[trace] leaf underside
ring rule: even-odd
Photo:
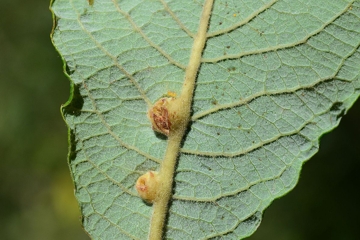
[[[358,97],[360,92],[360,1],[304,0],[292,1],[261,0],[221,1],[215,0],[208,31],[208,37],[196,83],[192,109],[192,120],[179,153],[174,182],[174,193],[169,210],[165,234],[165,239],[240,239],[251,235],[260,224],[263,211],[275,199],[290,191],[297,183],[302,164],[318,151],[318,142],[321,135],[333,129]],[[180,93],[194,38],[197,32],[203,1],[95,0],[91,6],[86,0],[55,0],[51,7],[56,19],[52,39],[66,66],[66,72],[72,83],[72,92],[69,100],[61,109],[69,130],[70,147],[69,164],[75,184],[75,193],[81,208],[84,228],[95,239],[147,239],[153,207],[144,203],[138,196],[134,188],[135,180],[146,171],[158,169],[166,149],[167,139],[153,131],[146,114],[148,107],[169,91]]]

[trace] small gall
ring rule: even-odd
[[[170,113],[168,108],[170,103],[176,98],[170,97],[165,97],[160,99],[159,99],[154,105],[148,112],[148,116],[152,124],[152,126],[153,130],[161,133],[167,136],[169,136],[170,130],[171,130],[173,114]]]
[[[153,171],[150,171],[139,177],[137,181],[135,186],[138,193],[141,198],[145,201],[149,203],[153,203],[156,198],[159,186],[158,173]]]

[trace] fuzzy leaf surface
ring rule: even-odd
[[[208,35],[193,99],[192,120],[179,153],[173,196],[169,210],[165,239],[240,239],[251,235],[260,224],[263,211],[275,199],[285,194],[295,186],[303,163],[318,151],[319,136],[333,129],[358,97],[360,92],[360,2],[347,0],[330,1],[326,0],[265,0],[257,1],[249,0],[229,1],[215,0],[208,31]],[[134,187],[137,178],[148,170],[158,170],[166,149],[166,138],[154,133],[147,117],[147,109],[168,91],[180,93],[194,38],[198,28],[203,2],[191,0],[111,0],[96,0],[90,5],[86,0],[55,0],[51,7],[54,14],[55,24],[52,39],[66,66],[66,72],[73,85],[70,99],[61,109],[69,130],[70,151],[69,163],[75,184],[75,193],[81,209],[84,228],[95,239],[147,239],[153,206],[145,204],[138,196]]]

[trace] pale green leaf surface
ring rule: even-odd
[[[317,152],[319,137],[334,128],[359,95],[360,89],[360,1],[340,0],[303,0],[223,1],[215,0],[208,32],[208,38],[194,96],[192,121],[182,147],[176,171],[174,194],[166,229],[166,239],[239,239],[251,235],[260,223],[263,210],[275,199],[286,193],[296,185],[303,162]],[[66,63],[67,72],[74,84],[72,98],[63,109],[64,117],[69,127],[71,144],[69,162],[76,187],[75,193],[80,205],[85,229],[95,239],[147,239],[152,209],[139,198],[134,188],[135,180],[146,171],[158,169],[166,148],[166,138],[154,133],[146,116],[148,106],[168,91],[180,92],[194,37],[197,32],[203,2],[190,0],[157,1],[139,0],[123,1],[95,0],[92,7],[84,0],[56,0],[51,7],[57,20],[52,40]]]

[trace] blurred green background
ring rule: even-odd
[[[52,45],[49,36],[52,26],[51,12],[48,10],[49,0],[0,0],[0,161],[0,240],[29,239],[89,239],[81,227],[78,208],[73,193],[73,188],[67,164],[67,130],[59,111],[60,105],[69,98],[69,82],[62,71],[62,61]],[[298,186],[285,197],[275,201],[265,213],[263,222],[257,232],[249,240],[275,239],[280,240],[337,239],[359,239],[360,194],[360,102],[357,102],[341,122],[340,127],[322,138],[320,152],[304,166]]]

